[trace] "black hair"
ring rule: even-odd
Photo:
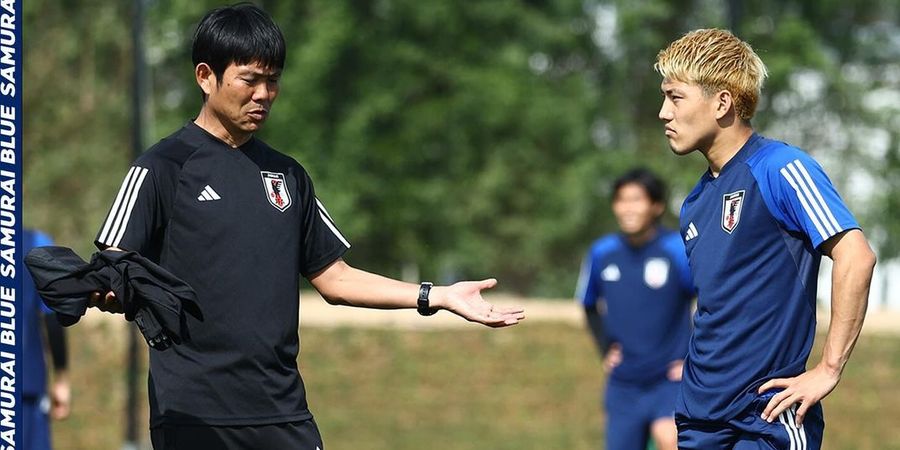
[[[200,22],[195,33],[192,46],[192,60],[195,68],[200,63],[208,64],[220,83],[227,66],[232,63],[240,65],[256,62],[268,69],[283,69],[285,60],[286,48],[284,38],[280,30],[269,15],[257,6],[245,2],[214,9],[207,13]]]
[[[656,174],[648,169],[642,167],[638,167],[627,172],[616,179],[613,184],[612,193],[612,198],[614,199],[622,187],[627,184],[636,184],[642,187],[652,202],[665,204],[666,197],[667,193],[665,184]]]

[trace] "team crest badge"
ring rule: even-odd
[[[669,260],[662,258],[650,258],[645,262],[644,269],[644,283],[651,288],[656,289],[663,287],[667,282],[669,270]]]
[[[621,276],[620,270],[619,270],[618,266],[614,264],[609,264],[601,273],[601,277],[604,281],[611,282],[615,282],[620,280]]]
[[[740,220],[745,192],[743,189],[723,196],[722,229],[730,234],[735,230]]]
[[[284,174],[280,173],[260,171],[268,200],[271,205],[280,211],[284,211],[290,207],[292,202],[289,192],[286,187]]]

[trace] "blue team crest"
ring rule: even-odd
[[[261,171],[262,180],[265,188],[267,198],[270,204],[278,210],[283,212],[291,206],[292,201],[288,190],[286,186],[284,174],[280,173]]]
[[[644,281],[647,286],[654,289],[658,289],[664,286],[667,282],[669,270],[669,261],[664,258],[648,258],[645,263],[644,268]]]
[[[745,194],[745,190],[743,190],[723,195],[723,204],[722,221],[721,225],[723,230],[730,234],[735,230],[740,220],[743,201]]]

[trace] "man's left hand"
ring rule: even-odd
[[[493,288],[497,284],[497,280],[492,278],[480,281],[469,281],[459,282],[449,286],[436,286],[431,290],[432,305],[452,312],[470,321],[496,328],[514,325],[525,318],[524,309],[520,307],[500,307],[485,301],[481,295],[481,290]]]
[[[829,370],[820,364],[812,369],[796,377],[788,378],[772,379],[760,386],[758,393],[763,393],[771,389],[782,388],[783,390],[772,397],[763,412],[761,417],[768,422],[773,422],[780,414],[793,405],[799,403],[796,413],[796,425],[800,426],[808,410],[832,391],[840,381],[840,373]]]

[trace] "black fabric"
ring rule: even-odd
[[[599,312],[596,305],[584,306],[587,324],[598,350],[603,357],[608,353],[611,343],[607,340],[603,322],[604,318]]]
[[[58,371],[68,369],[68,355],[66,338],[66,334],[55,314],[49,313],[44,315],[44,322],[47,333],[47,341],[54,369]]]
[[[102,249],[111,246],[140,252],[194,288],[204,318],[202,322],[186,317],[192,340],[165,352],[151,352],[148,385],[151,427],[163,424],[204,425],[257,425],[310,419],[303,381],[296,363],[299,352],[299,296],[301,276],[315,273],[338,259],[349,247],[317,199],[310,177],[300,164],[255,138],[234,149],[190,122],[185,127],[153,146],[133,163],[97,235],[96,244]]]
[[[324,445],[317,426],[313,419],[303,421],[277,424],[250,426],[163,425],[151,429],[151,443],[154,450],[197,450],[201,449],[234,450],[324,450]]]
[[[33,248],[24,259],[38,292],[48,307],[55,311],[61,324],[69,326],[79,321],[86,311],[91,293],[113,291],[118,301],[122,304],[126,320],[134,321],[151,347],[161,350],[168,348],[172,341],[179,345],[187,335],[184,317],[185,311],[202,321],[202,316],[196,302],[196,295],[190,286],[153,262],[135,252],[128,252],[109,250],[95,253],[89,263],[83,260],[69,248],[54,246]]]

